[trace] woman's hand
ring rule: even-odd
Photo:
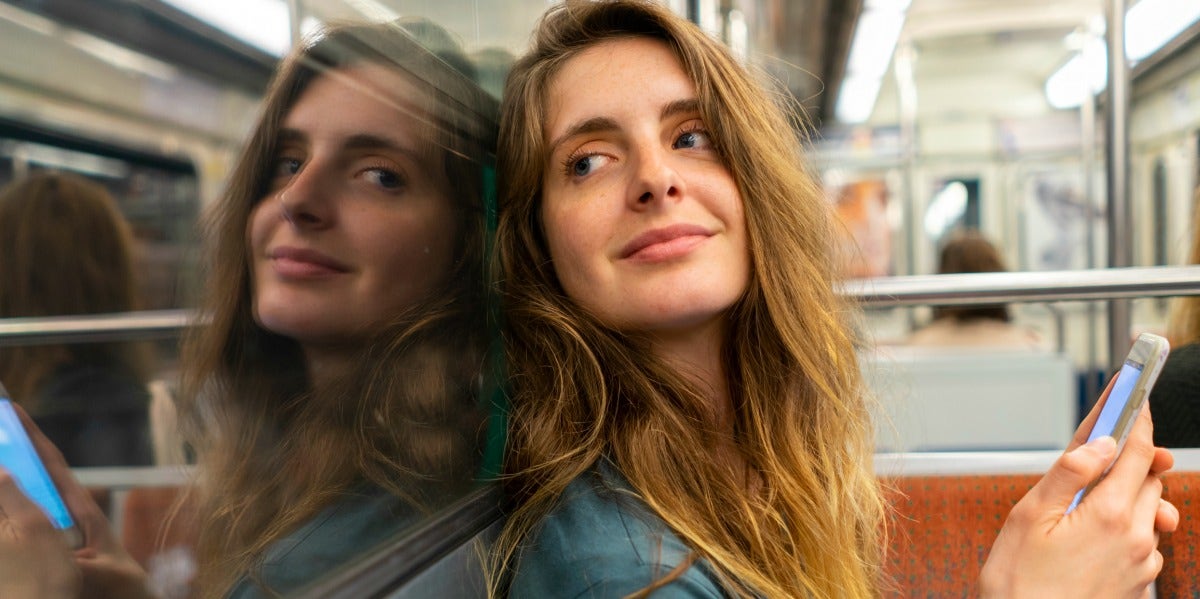
[[[76,565],[64,535],[56,529],[38,506],[25,496],[9,473],[0,468],[0,596],[9,599],[56,599],[78,597],[81,586],[81,573]]]
[[[140,566],[125,550],[117,540],[108,521],[87,490],[73,477],[62,454],[41,432],[25,412],[17,407],[22,423],[83,536],[84,546],[74,552],[72,563],[76,581],[82,579],[82,592],[72,596],[88,598],[141,599],[153,599],[146,586],[146,575]],[[28,550],[31,555],[48,549],[31,545]],[[8,594],[0,593],[6,599]],[[52,556],[47,552],[47,560]]]
[[[1083,445],[1108,395],[1108,390],[1076,432],[1073,443],[1039,482],[1012,510],[992,549],[979,579],[983,597],[1144,597],[1162,567],[1163,558],[1157,549],[1159,532],[1173,532],[1180,518],[1176,508],[1161,498],[1162,485],[1157,476],[1174,465],[1170,452],[1153,446],[1150,412],[1144,405],[1116,463],[1105,477],[1070,514],[1064,514],[1078,491],[1101,475],[1116,453],[1115,442],[1108,436]]]

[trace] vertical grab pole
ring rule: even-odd
[[[1097,220],[1095,180],[1096,152],[1096,94],[1099,90],[1094,89],[1089,81],[1080,109],[1081,125],[1081,155],[1086,213],[1086,263],[1088,270],[1097,268],[1095,224]],[[1097,329],[1098,304],[1094,301],[1086,303],[1087,359],[1084,372],[1084,403],[1089,407],[1098,399],[1100,391],[1098,383],[1094,374],[1100,366]],[[1083,39],[1080,54],[1084,64],[1089,64],[1095,58],[1090,50],[1094,33],[1085,26],[1081,33]],[[1080,421],[1086,414],[1086,410],[1079,415]]]
[[[1125,0],[1107,0],[1108,98],[1106,116],[1106,131],[1108,239],[1109,268],[1127,267],[1132,265],[1132,252],[1128,197],[1129,191],[1128,125],[1129,71],[1125,53]],[[1109,302],[1109,363],[1115,368],[1130,342],[1131,317],[1129,300],[1114,300]]]

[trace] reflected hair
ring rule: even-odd
[[[603,458],[611,460],[645,503],[713,569],[727,593],[736,596],[862,597],[878,594],[884,502],[871,466],[874,436],[846,316],[855,311],[834,292],[832,214],[817,182],[804,165],[796,132],[801,127],[717,40],[652,1],[568,1],[547,11],[534,33],[531,50],[511,69],[501,109],[497,254],[512,394],[505,485],[514,504],[490,564],[491,593],[501,595],[539,521],[552,510],[569,484]],[[722,356],[734,407],[733,441],[758,487],[750,491],[743,475],[711,458],[712,439],[718,434],[705,395],[682,374],[651,354],[645,338],[605,326],[567,296],[554,271],[541,220],[541,192],[547,167],[547,89],[568,60],[601,43],[632,38],[658,39],[669,47],[696,88],[701,116],[743,199],[752,271],[750,286],[729,313]],[[677,568],[634,595],[645,597],[683,572]]]
[[[470,484],[478,460],[475,437],[481,417],[478,405],[486,340],[483,263],[484,240],[483,171],[494,160],[495,102],[473,83],[470,65],[447,32],[424,20],[407,20],[384,25],[344,24],[327,28],[283,61],[267,93],[261,116],[235,167],[227,191],[206,219],[208,293],[202,304],[210,322],[185,340],[181,400],[182,429],[197,451],[200,479],[193,497],[199,523],[197,588],[203,596],[222,596],[243,575],[255,580],[264,554],[271,545],[360,484],[374,484],[406,500],[417,514]],[[255,321],[247,229],[254,207],[269,194],[281,124],[305,90],[319,77],[364,63],[389,67],[417,87],[416,95],[394,103],[413,107],[431,151],[441,155],[442,175],[453,184],[459,231],[452,268],[443,287],[395,316],[364,345],[352,371],[327,386],[313,386],[297,342],[265,329]]]
[[[129,226],[106,188],[79,175],[46,170],[15,181],[0,191],[0,318],[39,317],[129,312],[140,308],[134,269],[134,240]],[[82,343],[20,346],[0,350],[0,379],[27,411],[37,414],[38,392],[58,367],[68,363],[92,365],[120,372],[144,383],[149,378],[150,351],[141,343]]]

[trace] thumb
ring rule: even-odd
[[[1034,490],[1039,498],[1039,503],[1059,515],[1063,514],[1073,501],[1076,494],[1090,483],[1100,477],[1116,455],[1116,441],[1110,436],[1102,436],[1063,454],[1037,484]]]

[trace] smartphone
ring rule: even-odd
[[[1169,353],[1169,342],[1158,335],[1143,333],[1138,337],[1126,358],[1106,401],[1088,438],[1088,442],[1103,436],[1111,436],[1117,441],[1117,452],[1113,459],[1114,464],[1122,449],[1127,437]],[[1102,476],[1077,493],[1066,513],[1073,511],[1084,497],[1099,482],[1112,466],[1111,462]]]
[[[78,548],[82,542],[82,537],[66,505],[39,457],[2,385],[0,385],[0,465],[12,475],[20,489],[44,511],[54,526],[63,532],[72,548]]]

